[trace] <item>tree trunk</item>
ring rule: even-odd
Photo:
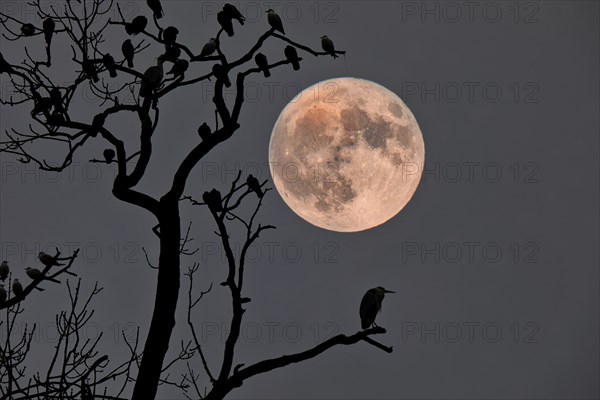
[[[178,200],[171,201],[161,198],[159,219],[160,229],[160,251],[158,267],[157,288],[153,314],[141,361],[140,366],[133,393],[132,400],[151,400],[155,398],[165,356],[168,350],[170,339],[175,323],[175,315],[180,285],[180,221],[178,205]]]

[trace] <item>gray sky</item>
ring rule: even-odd
[[[215,187],[225,191],[238,169],[270,179],[267,162],[270,133],[279,113],[299,89],[335,76],[352,76],[376,81],[401,96],[419,121],[426,147],[426,173],[412,200],[400,214],[376,229],[350,234],[333,233],[308,224],[290,210],[275,191],[269,193],[259,221],[276,225],[277,231],[263,233],[247,272],[246,294],[251,298],[235,360],[244,363],[310,348],[333,333],[354,333],[359,328],[358,305],[365,290],[380,284],[399,293],[386,297],[378,322],[389,331],[377,340],[395,347],[391,356],[365,344],[336,348],[315,359],[251,379],[230,396],[237,399],[598,398],[598,320],[598,216],[599,3],[591,1],[499,2],[458,3],[381,1],[307,2],[274,3],[290,38],[318,49],[321,34],[330,35],[338,48],[348,51],[346,60],[305,56],[299,73],[287,67],[274,71],[270,80],[252,76],[238,134],[211,153],[196,170],[186,193],[200,198],[202,191]],[[9,155],[1,154],[0,258],[9,260],[15,271],[34,263],[39,249],[82,247],[76,270],[89,288],[96,279],[106,288],[97,300],[91,337],[97,328],[106,331],[101,348],[116,361],[125,345],[115,332],[138,324],[145,338],[154,297],[156,272],[146,266],[142,246],[156,260],[158,243],[150,230],[155,221],[142,211],[113,199],[110,190],[114,170],[86,162],[100,155],[105,145],[97,140],[77,158],[77,164],[60,176],[37,172],[32,165],[21,166]],[[210,82],[162,99],[154,157],[140,188],[154,194],[163,193],[176,164],[197,140],[196,127],[205,120],[214,125]],[[203,289],[213,282],[216,286],[196,313],[212,369],[218,366],[230,318],[227,292],[219,284],[226,276],[213,222],[204,208],[183,207],[182,224],[192,221],[197,254],[182,263],[203,262],[197,282]],[[220,2],[164,1],[165,23],[180,28],[180,40],[197,51],[217,29],[213,10]],[[47,291],[29,297],[25,317],[43,328],[33,356],[40,361],[52,345],[52,317],[67,297],[64,291],[49,284]],[[233,39],[223,38],[225,51],[241,55],[265,29],[267,2],[244,2],[240,8],[249,20]],[[1,129],[25,128],[26,108],[1,107]],[[184,315],[186,300],[183,291],[173,349],[187,336]],[[35,21],[21,2],[2,2],[2,9]],[[145,2],[123,2],[126,13],[149,15]],[[125,34],[116,27],[106,45],[116,55]],[[263,52],[276,60],[285,46],[271,39]],[[137,135],[137,120],[122,119],[112,126]],[[0,39],[4,57],[23,57],[13,44]],[[135,60],[143,71],[159,53],[150,50]],[[177,394],[163,388],[159,398],[177,398]],[[70,49],[61,49],[65,65],[70,65]],[[2,96],[7,96],[8,80],[2,76]]]

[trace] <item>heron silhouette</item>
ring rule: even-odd
[[[376,326],[375,321],[376,315],[380,312],[382,303],[386,293],[395,293],[395,292],[387,290],[380,286],[370,289],[364,295],[361,302],[359,312],[361,320],[361,325],[362,329],[366,329],[372,326]]]

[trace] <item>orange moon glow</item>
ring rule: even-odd
[[[413,114],[400,98],[383,86],[367,80],[352,78],[338,78],[320,82],[299,93],[282,111],[272,131],[269,149],[270,170],[277,190],[287,205],[298,215],[313,225],[337,232],[356,232],[372,228],[386,222],[404,208],[413,195],[420,181],[425,152],[422,134]]]

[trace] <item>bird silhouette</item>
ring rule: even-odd
[[[168,26],[163,32],[163,42],[167,45],[174,45],[176,42],[179,31],[176,27],[172,26]]]
[[[264,54],[260,53],[257,53],[255,57],[255,61],[257,65],[263,72],[264,76],[268,78],[269,77],[271,76],[270,72],[268,68],[268,62],[267,58]]]
[[[89,79],[92,79],[95,83],[99,82],[99,79],[96,68],[93,62],[90,60],[86,58],[87,59],[84,59],[82,63],[82,67],[83,71]]]
[[[216,64],[212,66],[212,71],[214,75],[217,79],[222,79],[226,87],[230,87],[231,86],[231,82],[228,76],[221,64]]]
[[[65,111],[63,104],[63,101],[61,92],[59,88],[55,87],[50,90],[49,94],[52,101],[52,105],[53,105],[55,112],[64,113]]]
[[[213,189],[209,192],[204,192],[202,197],[204,201],[212,212],[219,212],[223,210],[222,205],[222,200],[221,193],[217,189]]]
[[[183,59],[178,59],[173,65],[171,69],[167,74],[171,74],[175,77],[183,76],[185,72],[189,67],[189,63],[187,60]]]
[[[223,6],[223,10],[227,15],[230,19],[235,19],[241,24],[239,25],[244,25],[245,18],[237,8],[233,5],[229,3],[227,3]]]
[[[35,281],[48,280],[56,283],[60,283],[61,282],[53,278],[47,277],[45,277],[43,273],[39,270],[34,268],[28,267],[26,269],[25,267],[26,273],[31,279]]]
[[[147,0],[147,4],[149,7],[153,12],[155,18],[157,19],[161,19],[164,15],[164,14],[160,0]]]
[[[31,113],[32,116],[36,116],[40,114],[44,114],[48,113],[51,109],[52,107],[52,102],[51,98],[47,97],[39,97],[39,95],[36,97],[34,97],[34,107]]]
[[[380,312],[383,299],[385,297],[385,293],[395,293],[395,292],[387,290],[380,286],[370,289],[366,292],[362,299],[360,306],[359,313],[361,320],[361,325],[362,329],[366,329],[372,326],[376,326],[375,321],[376,316]]]
[[[205,57],[209,56],[213,54],[217,47],[217,42],[215,38],[210,38],[208,42],[204,45],[200,54],[200,57]]]
[[[233,26],[232,19],[225,11],[221,11],[217,13],[217,20],[220,25],[222,28],[228,35],[230,37],[234,36],[234,31]]]
[[[55,23],[51,17],[47,18],[43,21],[43,29],[45,40],[47,45],[50,46],[55,29]]]
[[[165,61],[169,61],[173,63],[175,63],[181,54],[181,49],[174,45],[170,45],[172,46],[167,46],[167,48],[164,54],[164,57]]]
[[[62,266],[66,264],[60,263],[58,263],[55,257],[49,255],[43,252],[39,252],[38,257],[39,260],[43,265],[48,266]]]
[[[113,78],[117,77],[117,71],[115,67],[115,61],[113,57],[108,53],[106,53],[103,57],[103,63],[106,68],[109,72],[109,76]]]
[[[212,134],[211,129],[205,121],[198,129],[198,133],[202,140],[204,141],[208,139],[211,135]]]
[[[321,36],[321,44],[322,48],[326,53],[330,54],[333,58],[337,58],[338,57],[335,52],[335,49],[333,41],[326,35]]]
[[[23,293],[23,287],[21,283],[20,283],[18,279],[14,279],[12,286],[12,291],[14,295],[18,297],[19,296]]]
[[[289,45],[284,48],[284,53],[287,59],[292,65],[294,70],[299,70],[300,68],[299,59],[296,48],[290,45]]]
[[[35,34],[35,30],[36,30],[33,24],[29,23],[26,23],[21,25],[20,29],[23,36],[32,36]]]
[[[125,28],[126,32],[130,35],[136,35],[142,32],[143,32],[147,25],[148,21],[146,17],[144,16],[137,16],[129,23],[125,24]]]
[[[0,74],[5,73],[11,74],[15,72],[11,65],[6,61],[1,53],[0,54]]]
[[[271,27],[277,31],[278,31],[285,35],[285,34],[281,18],[280,17],[273,9],[270,9],[266,11],[268,15],[267,18],[268,22]]]
[[[164,59],[164,54],[158,57],[156,66],[152,66],[147,69],[144,74],[140,88],[140,92],[139,93],[141,97],[146,97],[151,95],[160,85],[164,76],[163,64],[165,60]]]
[[[123,55],[127,61],[127,64],[129,68],[133,68],[134,66],[133,60],[135,51],[134,47],[130,39],[126,39],[122,44],[122,47],[121,47]]]
[[[5,259],[0,265],[0,280],[4,281],[8,277],[10,270],[8,263]]]
[[[115,155],[115,151],[112,149],[108,148],[103,151],[103,155],[105,160],[107,163],[111,163],[114,159]]]
[[[5,289],[3,284],[0,284],[0,303],[4,303],[6,301],[7,297],[7,292]]]
[[[246,180],[246,182],[250,190],[251,190],[257,194],[258,198],[262,198],[264,196],[264,192],[262,190],[259,182],[258,179],[251,174],[249,174]]]

